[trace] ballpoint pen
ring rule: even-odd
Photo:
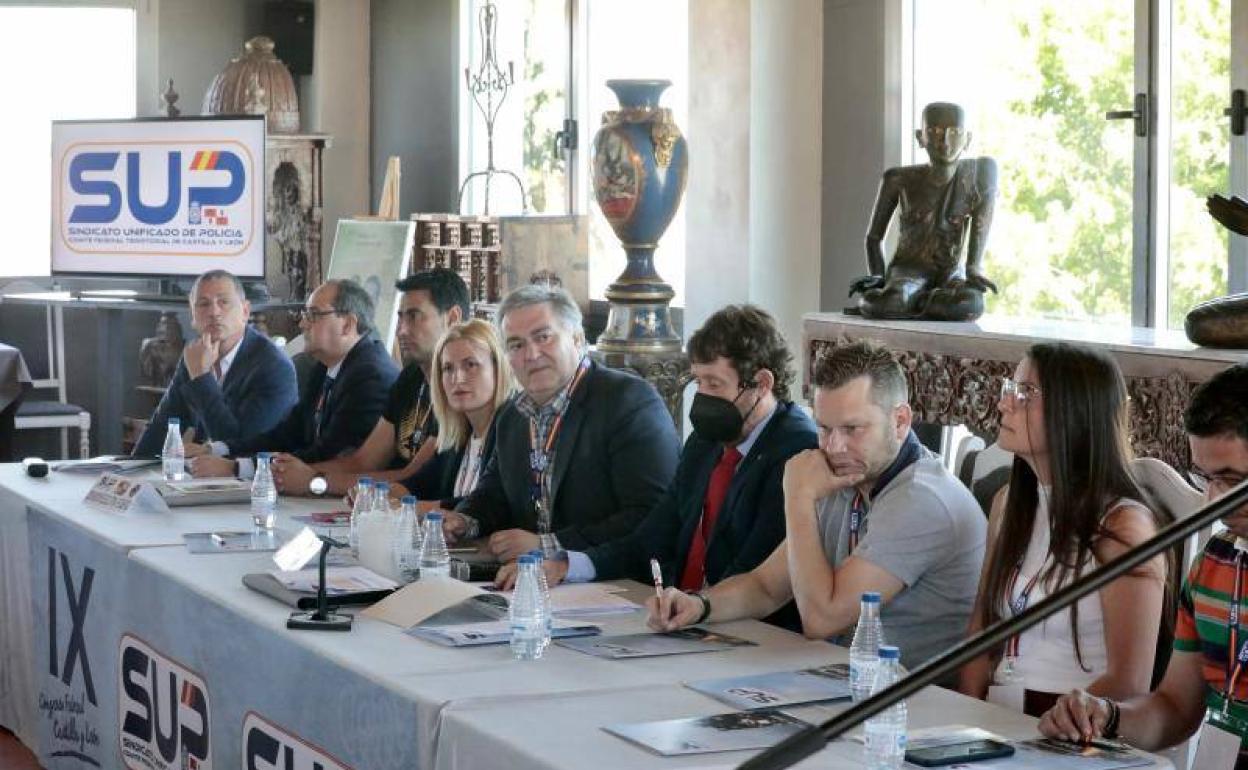
[[[662,573],[659,561],[655,558],[651,558],[650,563],[651,571],[657,599],[662,603],[663,585]]]

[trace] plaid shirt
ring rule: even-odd
[[[585,356],[580,360],[577,370],[567,384],[546,405],[538,405],[527,392],[519,393],[514,403],[517,410],[530,421],[531,429],[530,446],[531,458],[541,451],[546,445],[557,425],[568,408],[574,389],[590,366],[589,358]],[[562,549],[555,534],[551,532],[551,487],[556,446],[551,448],[550,456],[546,458],[545,466],[538,475],[540,486],[537,513],[537,528],[543,552],[549,557]],[[531,465],[530,474],[534,470]]]

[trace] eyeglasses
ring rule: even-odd
[[[295,312],[297,322],[302,322],[306,320],[309,324],[314,323],[324,316],[341,314],[341,311],[333,310],[322,310],[304,307]]]
[[[1188,479],[1199,492],[1206,493],[1212,488],[1230,489],[1245,481],[1246,475],[1233,473],[1226,473],[1211,475],[1193,466],[1187,472]]]
[[[1023,407],[1041,395],[1041,389],[1033,384],[1022,382],[1017,382],[1009,378],[1003,378],[1000,396],[1001,400],[1008,401],[1014,406]]]

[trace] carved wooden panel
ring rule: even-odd
[[[1002,380],[1012,375],[1017,362],[894,349],[908,380],[911,404],[916,420],[943,425],[962,425],[988,440],[994,440],[1000,423],[997,405]],[[1130,425],[1132,446],[1137,456],[1159,458],[1182,472],[1190,466],[1190,453],[1183,425],[1183,415],[1195,385],[1178,371],[1164,377],[1126,377],[1131,412]],[[830,349],[851,342],[843,333],[834,340],[809,340],[806,383],[810,382],[819,359]]]

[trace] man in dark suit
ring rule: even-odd
[[[135,456],[155,456],[162,452],[169,418],[179,418],[187,441],[236,442],[272,428],[298,399],[295,371],[289,359],[271,341],[247,326],[250,310],[240,280],[225,270],[212,270],[198,277],[189,296],[193,327],[200,336],[185,347],[171,382],[134,449]]]
[[[522,392],[498,413],[496,449],[475,491],[446,517],[444,526],[452,537],[489,536],[489,550],[503,562],[539,547],[552,555],[563,549],[584,549],[619,537],[634,529],[670,484],[676,464],[679,443],[671,418],[654,388],[638,377],[594,364],[587,358],[579,308],[564,289],[528,285],[506,296],[498,311],[505,347]]]
[[[384,345],[372,332],[373,302],[361,286],[350,280],[330,280],[320,286],[307,300],[300,324],[305,340],[305,351],[317,361],[294,408],[274,428],[262,434],[225,446],[226,452],[236,460],[208,455],[195,457],[190,464],[194,476],[251,475],[252,464],[245,456],[258,451],[288,452],[309,463],[331,458],[352,450],[365,440],[385,405],[388,391],[399,372]]]
[[[815,423],[790,398],[792,356],[769,313],[750,305],[724,307],[691,336],[687,348],[698,387],[690,414],[694,432],[685,444],[673,483],[638,527],[626,536],[547,562],[547,578],[554,583],[629,578],[648,582],[651,578],[649,559],[656,558],[661,566],[665,583],[694,591],[732,575],[751,570],[769,556],[785,536],[783,481],[785,462],[796,453],[818,446]],[[515,574],[510,564],[499,572],[499,585],[510,586]]]
[[[414,273],[396,282],[395,288],[402,293],[399,300],[397,338],[404,366],[390,390],[385,408],[364,442],[351,453],[312,465],[286,453],[274,458],[274,476],[279,489],[284,495],[343,495],[354,486],[362,475],[374,480],[392,482],[413,476],[435,456],[437,428],[431,404],[430,369],[435,347],[448,328],[469,318],[470,298],[467,286],[457,272],[444,268],[434,268]]]

